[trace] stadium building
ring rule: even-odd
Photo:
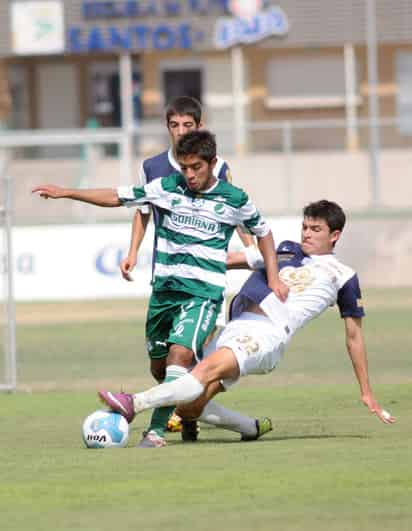
[[[119,126],[121,118],[119,56],[127,56],[131,61],[133,74],[132,93],[134,118],[142,124],[158,124],[165,102],[178,95],[189,94],[197,97],[205,106],[208,124],[217,130],[235,122],[238,136],[237,143],[250,151],[278,149],[285,129],[273,129],[270,124],[298,120],[303,126],[295,131],[294,146],[302,149],[343,147],[355,149],[366,145],[368,132],[361,122],[369,113],[367,1],[363,0],[255,0],[251,1],[207,0],[125,0],[107,1],[85,0],[4,0],[0,6],[0,56],[6,69],[13,104],[6,123],[12,129],[83,127],[92,117],[102,126]],[[388,122],[382,133],[382,145],[409,146],[412,132],[411,110],[412,62],[412,0],[375,0],[376,24],[368,30],[376,30],[378,42],[378,81],[377,88],[380,116]],[[328,127],[315,132],[303,125],[311,120],[346,121],[347,127]],[[227,132],[227,142],[232,142],[232,135]]]

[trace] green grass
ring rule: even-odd
[[[143,323],[138,319],[18,325],[19,393],[0,395],[0,500],[2,530],[48,530],[110,531],[114,529],[171,530],[257,530],[358,531],[411,530],[412,466],[411,437],[412,433],[410,351],[412,332],[410,324],[412,291],[374,290],[366,294],[370,302],[365,326],[372,382],[379,401],[399,419],[393,427],[382,424],[361,405],[343,340],[343,323],[330,311],[298,334],[277,371],[267,376],[246,378],[236,388],[218,398],[220,402],[251,415],[270,415],[276,429],[257,442],[240,443],[236,434],[203,426],[198,444],[183,445],[175,434],[166,448],[152,451],[133,448],[147,422],[147,414],[135,420],[128,449],[90,450],[83,448],[79,430],[84,417],[99,406],[95,392],[102,382],[133,390],[152,383],[144,350]]]

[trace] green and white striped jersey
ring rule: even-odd
[[[270,229],[244,191],[227,182],[219,180],[210,189],[199,192],[192,192],[187,186],[183,176],[177,173],[170,176],[155,180],[142,187],[118,187],[117,192],[122,205],[131,206],[150,204],[157,206],[160,212],[160,221],[155,234],[157,248],[154,266],[153,289],[159,291],[181,291],[214,300],[222,300],[225,285],[226,259],[229,241],[236,226],[241,225],[257,236],[262,237],[269,233]]]

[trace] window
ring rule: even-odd
[[[10,114],[7,120],[8,124],[11,129],[28,129],[30,125],[29,94],[29,86],[28,73],[24,65],[9,65],[8,70],[8,80],[10,93],[12,102],[12,106]]]
[[[117,127],[121,125],[121,101],[120,88],[119,65],[117,62],[105,62],[100,62],[89,63],[89,92],[88,96],[89,106],[89,117],[95,118],[101,126]],[[133,115],[135,120],[139,121],[142,117],[141,90],[142,80],[138,65],[133,64],[132,81]]]
[[[267,92],[266,105],[270,108],[276,109],[301,108],[318,108],[341,107],[345,105],[345,70],[343,51],[341,55],[326,55],[291,57],[280,57],[270,60],[267,67]]]
[[[193,68],[181,69],[183,70],[167,69],[163,70],[163,81],[165,104],[180,96],[184,95],[193,97],[202,103],[202,70]]]
[[[399,130],[401,134],[406,135],[412,134],[412,52],[398,52],[396,58],[396,71],[398,87],[397,104],[397,108],[399,124]]]

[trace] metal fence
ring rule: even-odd
[[[8,157],[6,152],[0,153],[0,176],[3,177],[1,181],[3,189],[3,203],[0,207],[0,214],[1,224],[0,239],[2,243],[2,260],[0,260],[1,272],[1,282],[0,297],[2,309],[1,329],[2,343],[0,349],[2,353],[0,365],[0,391],[9,391],[15,389],[17,380],[16,345],[16,326],[13,289],[12,232],[12,182],[7,173]]]

